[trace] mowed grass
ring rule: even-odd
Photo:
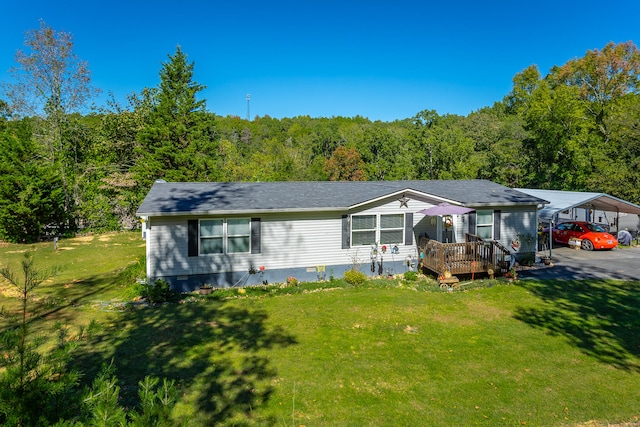
[[[0,267],[9,266],[20,282],[24,279],[20,265],[26,252],[33,254],[34,265],[39,271],[57,271],[37,288],[30,303],[31,314],[40,317],[45,321],[35,322],[32,328],[34,332],[48,334],[50,326],[57,322],[76,327],[88,325],[91,320],[97,321],[110,317],[109,311],[92,309],[96,305],[102,306],[127,300],[128,296],[126,290],[131,288],[132,281],[122,275],[135,266],[144,274],[144,265],[145,245],[138,232],[125,232],[83,236],[60,240],[55,251],[53,241],[26,245],[0,243]],[[0,278],[0,307],[4,307],[10,313],[20,309],[15,290]],[[0,328],[5,320],[0,317]]]
[[[64,272],[37,292],[62,300],[56,310],[48,309],[36,324],[44,332],[52,322],[62,319],[73,328],[94,319],[101,325],[97,332],[79,341],[74,363],[84,371],[88,384],[102,364],[114,359],[124,405],[136,405],[136,383],[147,374],[174,379],[181,393],[174,417],[188,425],[377,426],[420,425],[439,426],[503,425],[564,426],[595,420],[600,423],[637,422],[640,414],[640,284],[636,282],[579,281],[521,281],[515,285],[492,281],[486,288],[450,293],[431,290],[425,286],[381,280],[352,288],[339,281],[289,295],[246,296],[236,292],[224,292],[229,298],[186,296],[170,304],[151,307],[132,305],[115,312],[106,301],[116,301],[129,291],[117,279],[122,270],[145,253],[137,234],[112,235],[110,242],[122,244],[116,251],[96,235],[75,258],[63,258],[67,252],[44,256],[45,246],[35,259],[61,266]],[[6,251],[16,251],[16,245],[0,248],[3,265]]]

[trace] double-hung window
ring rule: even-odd
[[[227,242],[226,253],[246,253],[250,252],[251,232],[251,226],[250,221],[247,217],[242,219],[228,219],[226,232],[227,236]]]
[[[235,219],[202,219],[199,223],[199,254],[250,253],[251,231],[251,226],[250,219],[246,218],[239,218]]]
[[[376,240],[377,224],[377,215],[355,215],[351,217],[352,223],[351,229],[352,231],[352,239],[351,237],[352,246],[359,246],[375,244]]]
[[[390,214],[388,215],[380,215],[380,235],[379,242],[384,243],[404,243],[404,214]]]
[[[484,239],[489,239],[489,240],[494,238],[493,234],[493,226],[494,222],[492,210],[478,210],[476,217],[476,234],[480,237]]]
[[[384,214],[362,215],[353,215],[351,218],[351,246],[362,246],[375,245],[376,243],[387,244],[403,244],[405,232],[405,217],[403,213],[398,214]]]

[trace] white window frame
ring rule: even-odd
[[[231,254],[246,254],[251,253],[251,218],[242,218],[205,218],[199,219],[198,226],[198,254],[201,256]],[[222,236],[203,236],[201,227],[203,221],[222,221]],[[206,239],[211,238],[222,239],[222,252],[203,252],[202,247],[202,239]],[[229,252],[229,238],[246,238],[248,242],[247,251],[237,252]],[[230,234],[228,224],[229,220],[234,221],[245,220],[247,223],[247,234]]]
[[[494,240],[494,210],[476,210],[476,234],[484,239]],[[483,237],[479,232],[479,228],[490,228],[490,237]],[[490,214],[490,222],[480,222],[480,217]]]
[[[406,218],[404,213],[392,213],[388,214],[380,214],[379,219],[379,230],[378,241],[382,244],[397,244],[404,245],[405,233],[405,226]],[[382,217],[386,216],[396,216],[401,217],[402,223],[400,227],[383,227]],[[387,241],[384,239],[382,237],[383,232],[399,232],[399,236],[401,236],[399,241]]]
[[[406,217],[403,211],[398,213],[356,214],[351,216],[351,222],[352,226],[350,231],[351,233],[350,239],[351,247],[363,247],[378,243],[388,245],[392,244],[405,245],[405,237]],[[354,230],[353,225],[354,217],[362,217],[364,216],[375,217],[375,228],[365,229],[358,229]],[[354,240],[354,233],[363,232],[372,232],[373,230],[375,237],[373,242],[359,245],[353,244]],[[402,227],[388,227],[382,228],[382,218],[386,216],[402,216]],[[384,231],[391,231],[400,232],[401,240],[399,241],[384,241],[381,237]]]
[[[350,241],[352,247],[358,247],[369,246],[372,244],[374,244],[378,236],[377,231],[379,224],[379,217],[375,214],[362,214],[358,215],[351,215],[351,237]],[[371,217],[374,219],[375,223],[373,228],[364,228],[354,229],[354,219],[359,217]],[[354,236],[360,233],[369,233],[373,232],[374,237],[374,243],[355,244],[354,243],[356,240]]]

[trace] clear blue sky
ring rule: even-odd
[[[195,66],[195,81],[208,87],[202,93],[208,110],[218,114],[247,116],[246,94],[251,94],[250,114],[280,118],[307,115],[314,117],[357,116],[386,121],[408,118],[427,108],[438,112],[464,115],[502,99],[510,90],[514,74],[535,63],[544,76],[551,67],[583,55],[588,50],[630,40],[640,45],[640,0],[578,1],[562,0],[529,2],[517,1],[430,1],[380,0],[358,1],[343,0],[303,1],[177,1],[153,0],[77,1],[35,0],[5,2],[0,9],[0,80],[7,81],[16,50],[22,47],[26,30],[38,28],[40,18],[54,29],[73,33],[76,54],[90,64],[94,85],[122,102],[127,94],[158,85],[161,65],[179,44]]]

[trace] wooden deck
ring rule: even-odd
[[[496,275],[507,270],[510,262],[510,251],[498,242],[484,240],[478,236],[467,234],[465,243],[443,243],[425,238],[420,238],[418,244],[420,266],[435,273],[439,276],[444,276],[447,271],[452,275],[462,274],[483,273],[493,270]]]

